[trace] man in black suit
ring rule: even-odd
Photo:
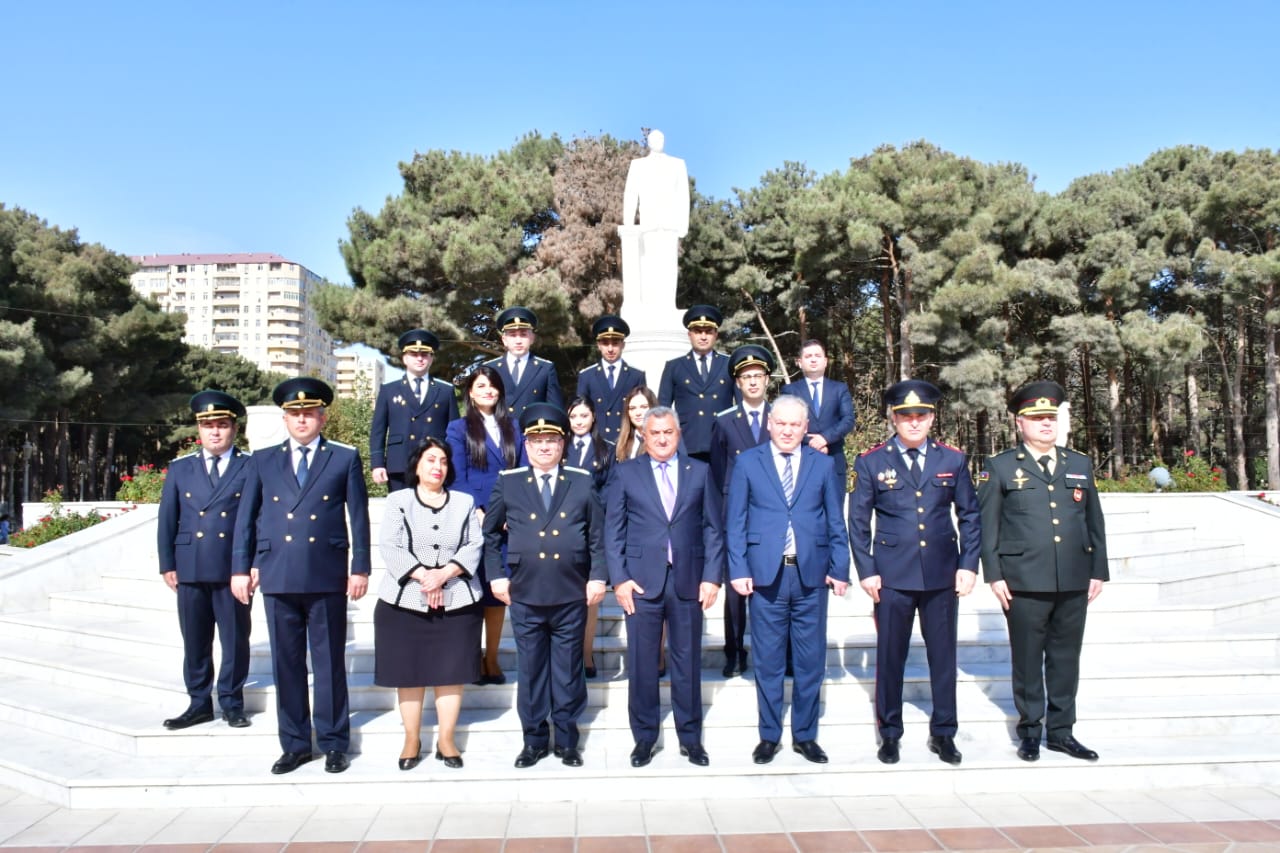
[[[708,465],[677,455],[681,436],[674,411],[658,406],[647,413],[643,425],[646,455],[614,466],[605,489],[605,551],[615,595],[626,616],[629,720],[635,744],[630,760],[633,767],[649,765],[656,747],[661,726],[658,668],[664,621],[669,630],[670,695],[681,753],[697,766],[707,766],[710,760],[702,743],[701,648],[703,613],[715,603],[724,572],[721,494],[710,480]]]
[[[615,315],[604,315],[594,322],[592,331],[601,357],[599,362],[583,369],[578,376],[577,395],[590,399],[595,407],[596,425],[601,437],[616,444],[624,415],[623,404],[627,393],[637,387],[646,385],[646,377],[643,371],[626,364],[622,358],[626,338],[630,332],[629,326],[622,318]]]
[[[657,396],[661,405],[674,408],[678,416],[685,449],[688,455],[704,462],[710,462],[711,432],[715,415],[733,403],[733,387],[729,377],[727,356],[714,350],[723,316],[715,306],[695,305],[687,310],[683,318],[691,345],[691,352],[666,362]]]
[[[505,404],[508,413],[517,420],[526,408],[535,403],[547,403],[563,409],[564,401],[554,366],[550,361],[532,355],[530,350],[535,340],[538,318],[532,310],[522,306],[514,306],[501,311],[496,319],[506,354],[484,363],[500,373],[505,390]]]
[[[744,451],[770,441],[767,425],[770,409],[766,395],[775,363],[773,355],[766,348],[753,344],[738,347],[730,357],[730,369],[741,397],[739,404],[717,414],[712,429],[710,465],[713,481],[727,503],[728,486],[737,457]],[[746,600],[730,584],[724,589],[725,659],[722,675],[727,678],[747,670],[747,653],[744,643],[747,615]]]
[[[933,706],[928,747],[946,763],[958,765],[963,759],[953,740],[958,728],[956,697],[956,643],[960,597],[970,594],[976,582],[980,547],[979,511],[966,453],[929,438],[941,392],[929,382],[905,379],[885,390],[884,398],[895,433],[894,438],[863,453],[855,462],[855,488],[847,504],[852,555],[862,588],[873,601],[877,640],[875,707],[881,743],[877,756],[882,763],[897,763],[902,735],[903,678],[916,612],[926,646]]]
[[[809,404],[809,432],[805,439],[808,446],[832,457],[842,487],[847,481],[847,465],[844,452],[844,442],[847,435],[854,430],[856,421],[852,398],[847,385],[843,382],[825,378],[828,360],[823,344],[815,339],[803,342],[797,362],[803,377],[784,386],[781,393],[799,397]]]
[[[157,534],[160,571],[165,582],[176,594],[184,651],[183,674],[190,705],[181,715],[164,721],[165,729],[181,729],[214,720],[212,696],[214,682],[213,645],[215,625],[220,640],[221,662],[217,682],[218,701],[224,721],[233,728],[251,725],[244,711],[243,687],[249,670],[251,614],[249,606],[236,600],[230,590],[233,530],[249,455],[234,447],[238,420],[246,415],[245,407],[231,395],[213,389],[194,394],[189,404],[195,416],[201,449],[170,462],[161,496]]]
[[[440,344],[436,335],[424,329],[415,329],[404,333],[397,339],[406,373],[401,379],[382,385],[377,396],[370,432],[370,462],[372,479],[376,483],[386,483],[391,492],[405,487],[405,475],[408,457],[426,435],[445,441],[448,422],[459,416],[453,384],[444,380],[430,377],[429,370]]]
[[[983,573],[1005,612],[1010,641],[1013,695],[1018,714],[1019,757],[1026,761],[1038,761],[1042,733],[1047,735],[1047,748],[1082,760],[1097,760],[1098,754],[1073,737],[1080,658],[1088,605],[1100,594],[1109,576],[1105,526],[1089,456],[1057,446],[1059,406],[1065,398],[1065,390],[1055,382],[1037,380],[1014,392],[1010,404],[1022,443],[987,460],[976,491],[981,509]]]
[[[569,421],[562,410],[545,402],[529,405],[520,418],[530,465],[500,472],[484,516],[485,566],[493,595],[509,607],[518,654],[517,708],[523,727],[523,747],[514,764],[519,768],[531,767],[548,754],[551,720],[555,728],[555,754],[568,766],[582,766],[577,722],[587,705],[587,692],[584,674],[584,630],[587,607],[603,600],[608,573],[603,550],[603,508],[589,472],[560,465]]]
[[[271,769],[274,774],[286,774],[312,759],[312,720],[319,748],[326,754],[325,771],[339,773],[349,766],[350,723],[345,661],[347,630],[347,600],[359,600],[367,590],[371,565],[368,499],[360,455],[355,448],[326,439],[321,434],[334,391],[321,380],[301,376],[278,384],[272,398],[283,410],[289,438],[279,446],[257,452],[247,467],[244,490],[236,521],[231,584],[234,596],[247,606],[255,588],[263,591],[271,646],[280,742],[284,752]],[[307,653],[309,648],[314,675],[314,715],[308,702]]]

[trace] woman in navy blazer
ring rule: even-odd
[[[527,464],[522,438],[513,419],[507,413],[503,380],[498,371],[486,365],[476,367],[464,382],[465,415],[461,418],[450,422],[447,429],[447,439],[456,471],[455,489],[471,495],[482,518],[500,470]],[[489,585],[482,568],[482,587],[485,592],[485,653],[480,684],[503,684],[506,678],[497,659],[506,608],[489,591]]]
[[[602,491],[613,461],[614,444],[602,438],[597,423],[595,406],[589,396],[578,396],[570,400],[566,411],[572,435],[565,443],[564,465],[580,468],[591,474],[598,493]],[[585,672],[587,678],[595,678],[597,674],[594,658],[594,644],[597,628],[599,607],[599,603],[588,606],[584,642]],[[590,439],[582,453],[576,450],[577,443],[583,436]]]

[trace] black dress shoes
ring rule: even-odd
[[[819,764],[824,764],[828,763],[828,756],[815,740],[793,742],[793,751],[799,753],[808,761]]]
[[[877,752],[877,757],[880,762],[886,764],[894,764],[898,763],[900,759],[899,738],[884,738]]]
[[[557,746],[554,750],[554,755],[561,760],[564,765],[572,767],[581,767],[583,764],[583,758],[580,751],[575,747],[561,747]]]
[[[295,770],[300,766],[313,760],[313,755],[309,752],[285,752],[281,756],[273,765],[271,769],[271,773],[277,775],[287,774]]]
[[[1047,741],[1047,748],[1052,751],[1064,753],[1073,758],[1090,761],[1096,761],[1099,757],[1097,752],[1084,746],[1071,735],[1059,739],[1051,739]]]
[[[408,771],[414,769],[421,762],[421,755],[420,753],[410,757],[402,757],[398,759],[398,766],[401,771]]]
[[[1017,756],[1022,760],[1029,762],[1033,762],[1039,760],[1040,754],[1040,738],[1023,737],[1020,742],[1017,752]]]
[[[340,773],[346,770],[350,765],[349,759],[345,753],[335,750],[326,751],[325,771],[329,773]]]
[[[195,725],[212,722],[214,718],[212,710],[206,709],[189,708],[179,716],[164,720],[162,725],[168,730],[181,730]]]
[[[515,768],[527,768],[536,765],[541,759],[546,757],[549,753],[547,747],[536,747],[525,745],[517,757],[514,764]]]
[[[722,669],[722,676],[725,678],[730,678],[734,676],[737,671],[736,662],[736,658],[729,658]]]
[[[955,746],[953,736],[930,736],[928,743],[929,750],[939,756],[940,760],[951,765],[959,765],[962,761],[962,755]]]
[[[687,757],[690,763],[702,767],[709,766],[709,757],[704,747],[700,744],[692,744],[690,745],[681,745],[680,750],[681,755]]]
[[[761,740],[752,752],[753,763],[761,765],[770,763],[780,749],[780,743],[772,741]]]
[[[229,727],[238,728],[250,727],[251,723],[243,711],[223,711],[222,717]]]
[[[651,762],[656,746],[655,742],[645,741],[638,741],[635,746],[630,755],[630,765],[637,768],[646,766]]]
[[[435,758],[443,763],[448,768],[458,769],[464,766],[463,760],[460,754],[456,755],[445,755],[438,749],[435,753]]]

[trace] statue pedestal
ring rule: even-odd
[[[244,434],[251,451],[257,451],[264,448],[281,444],[288,436],[283,419],[283,410],[273,405],[246,406],[247,412]]]
[[[688,336],[683,327],[683,312],[675,307],[676,268],[674,250],[679,243],[675,233],[624,225],[618,227],[622,248],[623,301],[619,311],[630,327],[624,357],[628,363],[645,371],[650,389],[657,391],[666,362],[687,352],[689,348]],[[672,250],[670,258],[655,256],[654,248],[665,247],[669,241]]]
[[[684,355],[690,348],[688,335],[683,331],[678,316],[676,321],[664,331],[651,331],[640,333],[632,325],[632,333],[627,339],[624,358],[628,364],[645,371],[648,387],[657,394],[663,371],[667,361]],[[629,317],[624,317],[628,323],[633,323]]]

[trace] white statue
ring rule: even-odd
[[[665,136],[656,128],[648,134],[649,155],[631,161],[624,189],[622,225],[619,229],[623,252],[623,307],[633,328],[639,318],[641,327],[647,324],[636,313],[667,312],[675,309],[678,240],[688,233],[690,205],[688,174],[685,162],[664,152]]]

